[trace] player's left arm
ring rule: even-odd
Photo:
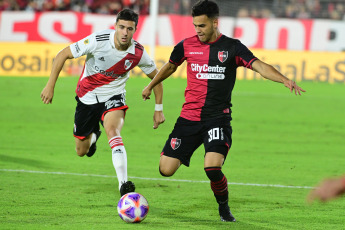
[[[155,97],[155,110],[153,118],[154,124],[153,128],[156,129],[160,124],[164,123],[165,119],[163,112],[163,85],[160,81],[160,83],[156,85],[153,89]],[[146,75],[151,79],[153,79],[158,72],[156,68],[154,71]]]
[[[297,94],[301,95],[301,92],[306,92],[293,81],[289,79],[283,75],[272,66],[264,62],[257,59],[252,64],[252,69],[257,72],[263,77],[272,81],[283,83],[286,87],[290,89],[290,93],[294,91],[297,96]]]

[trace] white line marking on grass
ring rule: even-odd
[[[48,174],[63,175],[84,176],[95,177],[112,178],[116,178],[116,176],[105,175],[91,174],[72,173],[64,172],[56,172],[38,171],[19,169],[0,169],[0,171],[9,172],[29,173],[42,174]],[[303,186],[290,186],[284,185],[266,184],[244,183],[229,182],[228,184],[232,185],[247,186],[268,187],[286,188],[303,189],[311,189],[315,187]],[[145,180],[166,181],[182,182],[195,183],[209,183],[209,181],[199,181],[191,180],[177,179],[155,178],[147,178],[141,177],[129,176],[129,178],[137,179],[141,180]]]

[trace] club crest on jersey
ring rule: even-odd
[[[228,51],[218,51],[218,57],[219,61],[223,63],[227,60],[228,56]]]
[[[181,143],[181,139],[176,138],[172,138],[170,144],[173,150],[175,150],[179,147]]]
[[[128,70],[131,66],[133,62],[133,60],[125,60],[125,62],[124,66],[125,70]]]

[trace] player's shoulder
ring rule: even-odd
[[[183,47],[191,45],[200,43],[199,39],[198,41],[198,37],[197,35],[193,35],[193,36],[188,37],[182,40],[177,44],[176,45],[175,47]]]
[[[100,31],[98,31],[93,33],[91,36],[94,37],[94,38],[96,42],[109,41],[111,37],[110,37],[112,33],[113,31],[114,33],[114,30],[108,29]]]
[[[198,36],[197,35],[193,35],[193,36],[188,37],[181,41],[181,43],[186,43],[184,44],[193,43],[199,42]]]
[[[220,44],[225,45],[231,47],[233,47],[238,50],[245,48],[247,47],[238,39],[232,38],[225,35],[222,35],[222,38],[220,40]]]
[[[226,42],[230,42],[234,44],[240,43],[242,42],[238,39],[232,38],[227,36],[223,34],[222,35],[221,40]]]
[[[138,41],[134,40],[133,41],[135,48],[136,48],[143,51],[144,50],[144,46],[139,43]]]

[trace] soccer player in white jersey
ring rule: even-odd
[[[117,14],[115,26],[115,30],[106,30],[94,33],[83,39],[68,46],[59,52],[54,60],[49,80],[41,93],[41,98],[44,104],[52,103],[55,85],[62,68],[67,59],[77,58],[87,54],[84,68],[77,85],[76,94],[77,105],[75,114],[74,125],[74,132],[77,154],[81,157],[85,155],[90,157],[96,152],[96,142],[101,133],[99,123],[103,124],[112,152],[112,160],[118,179],[120,192],[121,196],[129,192],[134,192],[135,186],[133,182],[128,181],[127,172],[127,156],[121,136],[121,130],[123,126],[126,110],[128,109],[125,98],[125,84],[129,77],[130,70],[136,66],[140,67],[143,72],[151,79],[158,73],[156,66],[153,60],[147,54],[142,45],[132,39],[137,27],[138,21],[138,14],[129,9],[125,9]],[[154,123],[153,128],[157,128],[165,119],[162,111],[163,107],[162,102],[163,90],[162,83],[154,89],[156,104],[154,114]]]

